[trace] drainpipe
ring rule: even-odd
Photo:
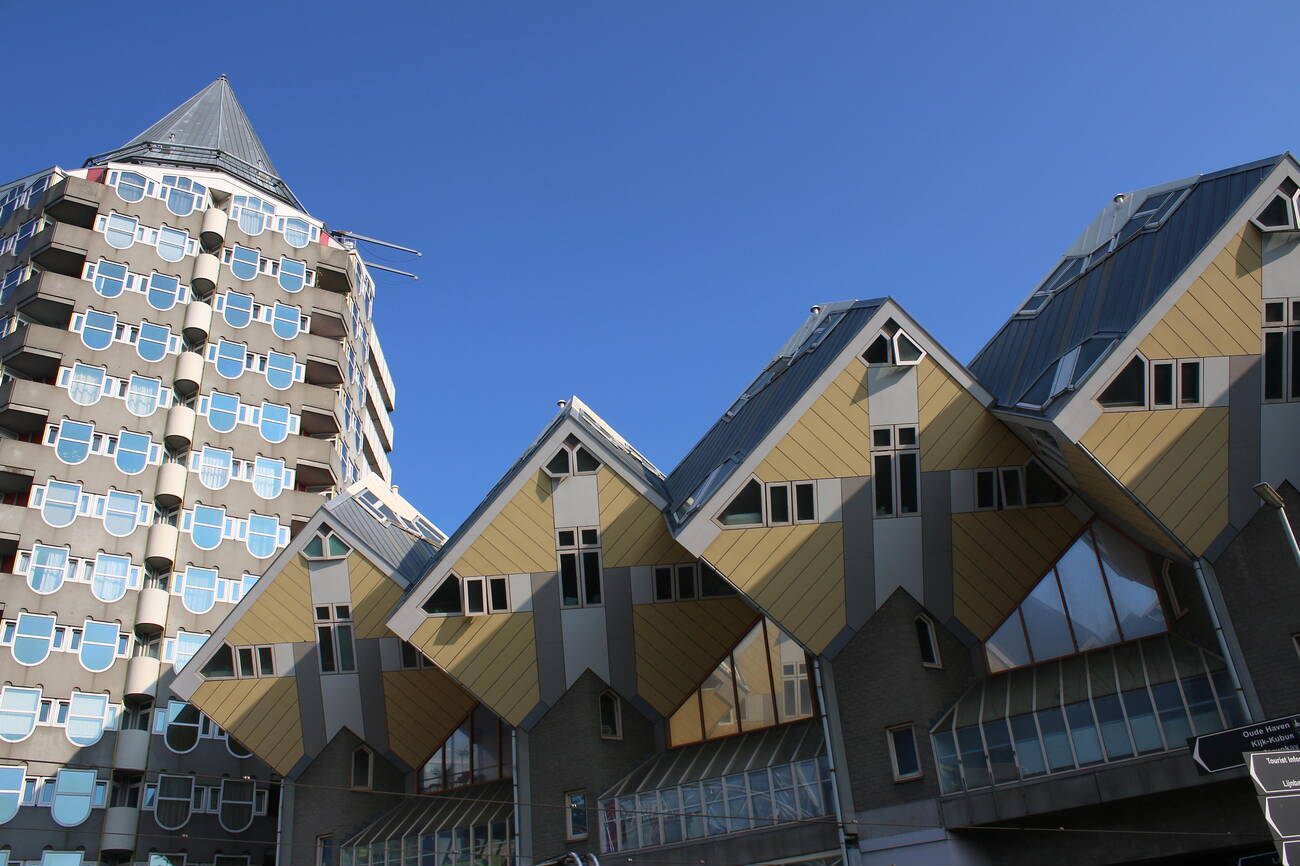
[[[519,777],[520,771],[518,760],[518,731],[512,727],[511,732],[511,744],[512,786],[514,839],[515,851],[512,860],[516,865],[522,863],[521,854],[519,848],[521,843],[520,810],[521,810]]]
[[[277,815],[276,834],[276,866],[290,866],[291,861],[286,855],[285,848],[291,846],[291,840],[285,840],[284,826],[285,814],[293,810],[293,783],[287,779],[281,779],[281,797]]]
[[[1207,576],[1207,564],[1198,557],[1193,563],[1203,601],[1207,609],[1220,651],[1224,659],[1234,688],[1241,703],[1252,719],[1262,718],[1262,707],[1256,706],[1257,702],[1249,699],[1238,670],[1236,655],[1231,651],[1219,613],[1219,605],[1216,600],[1221,603],[1221,597],[1211,591],[1210,580]]]
[[[826,704],[822,681],[821,657],[814,657],[812,667],[817,697],[818,712],[822,726],[831,786],[832,798],[834,802],[835,814],[842,863],[849,864],[845,831],[845,825],[840,799],[837,767],[834,758],[829,720],[826,711]]]

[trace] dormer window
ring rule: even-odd
[[[553,478],[560,479],[573,475],[592,475],[600,468],[600,463],[588,449],[571,434],[544,467],[544,471]]]
[[[1252,220],[1262,231],[1269,232],[1291,230],[1295,228],[1295,204],[1292,198],[1279,191],[1271,198]]]
[[[343,559],[350,553],[351,549],[340,537],[327,527],[322,527],[315,536],[303,547],[302,556],[307,560],[330,560]]]
[[[927,353],[911,337],[891,320],[886,327],[869,345],[861,356],[862,360],[870,366],[881,366],[890,365],[911,366],[918,365]]]

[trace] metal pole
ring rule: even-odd
[[[1297,544],[1297,539],[1292,528],[1287,516],[1285,507],[1279,507],[1274,509],[1278,514],[1289,542],[1292,553],[1297,565],[1300,566],[1300,545]]]
[[[831,734],[822,681],[820,658],[813,658],[812,666],[818,701],[818,710],[822,725],[831,785],[842,862],[848,864],[848,858],[844,819],[840,801],[837,768],[833,753]]]
[[[1235,658],[1229,647],[1214,599],[1211,593],[1202,561],[1198,557],[1193,564],[1203,599],[1213,627],[1220,651],[1225,661],[1233,686],[1241,705],[1248,715],[1254,716],[1251,705],[1247,698],[1238,672]]]
[[[382,246],[417,256],[422,256],[421,252],[417,250],[345,230],[336,230],[332,234],[339,236],[343,236]]]

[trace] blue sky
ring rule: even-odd
[[[819,301],[892,294],[963,362],[970,359],[1112,193],[1228,166],[1300,146],[1300,122],[1285,82],[1294,54],[1280,38],[1300,26],[1300,5],[1257,3],[1247,13],[1225,3],[958,4],[594,2],[222,4],[224,24],[209,20],[203,3],[168,8],[166,27],[147,10],[89,17],[85,4],[14,5],[5,20],[24,45],[55,51],[12,89],[0,173],[12,178],[55,162],[70,167],[131,137],[222,72],[227,74],[280,171],[311,210],[330,224],[423,249],[418,261],[379,252],[374,258],[419,272],[420,282],[381,277],[376,320],[397,385],[395,474],[403,494],[450,532],[551,417],[557,400],[576,392],[664,470],[669,471]]]

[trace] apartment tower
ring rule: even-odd
[[[372,323],[375,286],[352,243],[311,215],[279,174],[223,75],[131,140],[73,170],[50,168],[0,186],[0,715],[0,863],[258,864],[271,861],[277,836],[278,789],[270,768],[198,710],[168,697],[174,676],[301,527],[336,490],[372,473],[388,483],[394,389]],[[265,647],[244,660],[266,674],[287,662]],[[182,804],[159,772],[193,776]],[[174,815],[201,814],[181,829]]]

